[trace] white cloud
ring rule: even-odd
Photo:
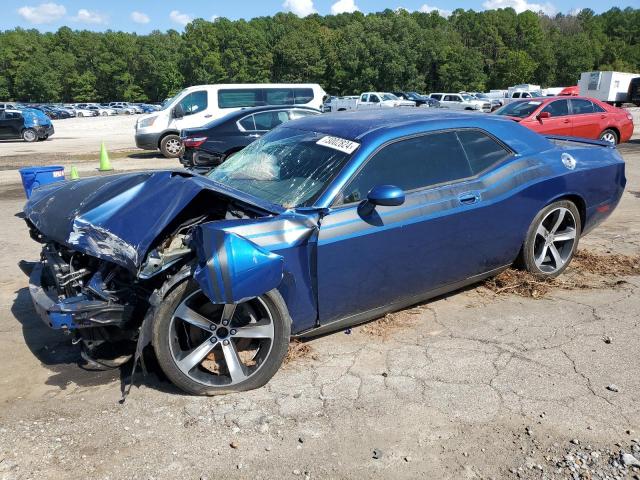
[[[133,11],[130,16],[131,20],[136,23],[141,24],[147,24],[151,21],[148,15],[142,12],[137,11]]]
[[[548,15],[555,15],[557,12],[557,8],[552,4],[548,2],[542,4],[538,3],[530,3],[525,0],[487,0],[482,4],[485,9],[513,8],[518,13],[520,13],[529,10],[537,13],[540,11]]]
[[[438,12],[439,15],[443,17],[447,17],[451,15],[452,11],[431,6],[427,4],[423,4],[420,8],[419,10],[420,12],[429,13],[434,11]]]
[[[569,16],[576,16],[585,8],[581,7],[577,7],[575,8],[570,10],[568,13]]]
[[[178,10],[174,10],[170,12],[169,16],[172,22],[173,22],[180,25],[185,26],[193,20],[193,18],[190,14],[182,13]]]
[[[55,22],[63,17],[66,13],[66,8],[62,5],[50,2],[46,3],[43,3],[35,7],[29,6],[23,6],[17,10],[18,14],[26,21],[33,24],[42,24]]]
[[[213,22],[214,22],[220,18],[220,16],[218,15],[213,15],[210,17],[210,21]]]
[[[331,7],[331,14],[336,15],[342,13],[352,13],[356,11],[359,11],[359,7],[355,4],[355,0],[337,0]]]
[[[94,11],[90,11],[86,9],[79,9],[76,16],[71,20],[82,23],[99,25],[108,23],[108,16]]]
[[[289,11],[300,17],[305,17],[309,15],[317,12],[314,7],[313,0],[285,0],[282,5],[285,11]]]

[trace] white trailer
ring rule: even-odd
[[[640,77],[639,73],[631,73],[607,71],[596,71],[592,72],[583,72],[578,83],[581,96],[595,98],[599,100],[619,106],[623,103],[629,101],[628,96],[629,84],[632,78]]]

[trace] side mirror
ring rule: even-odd
[[[547,111],[543,112],[542,112],[536,117],[540,120],[543,119],[547,119],[552,117],[551,113]]]
[[[371,205],[390,206],[398,206],[403,204],[405,200],[405,195],[403,190],[398,187],[391,185],[379,185],[370,190],[367,196],[367,200]]]
[[[173,108],[173,114],[174,118],[183,118],[185,115],[184,109],[180,103]]]

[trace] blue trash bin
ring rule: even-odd
[[[64,167],[60,166],[43,166],[39,167],[28,167],[20,169],[19,170],[27,199],[30,198],[33,189],[40,187],[42,185],[48,184],[64,180]]]

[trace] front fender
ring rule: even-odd
[[[193,245],[196,251],[198,262],[194,273],[194,277],[207,297],[214,303],[219,304],[239,303],[248,299],[256,297],[279,286],[282,280],[284,271],[284,260],[281,256],[268,251],[243,237],[233,233],[218,229],[215,225],[204,224],[197,227],[193,234]]]

